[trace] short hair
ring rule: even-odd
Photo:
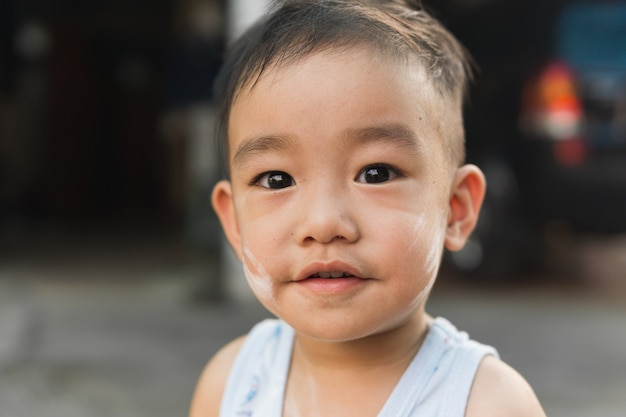
[[[418,0],[283,0],[275,1],[269,12],[244,33],[232,46],[215,83],[215,96],[219,110],[217,128],[218,143],[228,176],[228,123],[232,106],[243,89],[253,87],[266,70],[276,65],[292,63],[316,52],[348,48],[365,45],[372,47],[383,55],[406,61],[417,58],[433,87],[443,98],[452,99],[461,114],[468,83],[472,73],[469,55],[461,44],[439,21],[426,12]],[[465,159],[464,134],[461,115],[460,124],[444,146],[450,153],[450,159],[457,165]]]

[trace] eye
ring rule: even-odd
[[[272,189],[280,189],[288,187],[294,185],[295,183],[293,179],[289,174],[279,171],[272,171],[263,174],[258,177],[254,182],[255,184],[265,188]]]
[[[359,175],[355,181],[363,183],[374,184],[383,183],[399,177],[398,171],[386,165],[370,165],[365,168]]]

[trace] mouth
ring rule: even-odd
[[[346,279],[363,279],[362,271],[351,265],[351,264],[340,261],[331,261],[329,262],[315,262],[309,265],[301,271],[295,279],[295,281],[331,280]]]
[[[346,272],[340,271],[330,271],[326,272],[319,272],[308,276],[307,278],[340,278],[353,277],[355,276],[351,274]]]
[[[318,295],[326,297],[352,294],[364,285],[368,280],[360,277],[357,271],[351,268],[349,265],[337,262],[330,264],[321,264],[313,265],[300,276],[303,277],[296,282],[311,295]]]

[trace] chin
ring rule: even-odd
[[[366,323],[356,323],[343,317],[335,319],[321,318],[305,322],[301,319],[291,320],[285,320],[288,324],[294,328],[297,334],[316,340],[332,343],[338,343],[354,341],[366,338],[389,330],[394,327],[392,325],[386,326],[380,324],[374,325],[369,321]]]

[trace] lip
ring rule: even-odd
[[[304,269],[295,281],[295,284],[313,294],[328,296],[350,293],[358,288],[371,279],[363,277],[363,274],[356,268],[346,263],[339,261],[331,262],[316,262],[311,264]],[[350,276],[331,278],[323,278],[316,275],[321,272],[334,272],[340,271]]]
[[[301,282],[306,280],[319,279],[336,280],[341,279],[354,278],[363,280],[366,279],[358,269],[347,263],[340,261],[333,261],[329,262],[315,262],[310,264],[301,271],[294,281]],[[319,272],[326,273],[335,272],[339,271],[351,276],[350,277],[328,278],[314,278],[314,275],[321,273]]]

